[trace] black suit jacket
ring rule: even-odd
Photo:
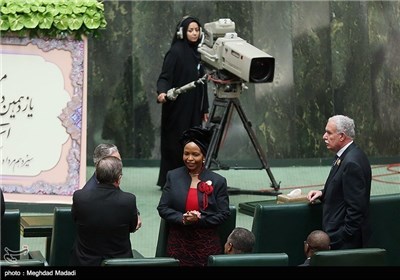
[[[83,188],[88,189],[92,189],[96,188],[99,184],[96,177],[96,176],[95,172],[92,176],[86,183],[83,187],[82,190]],[[140,211],[138,209],[137,212],[138,210],[138,215],[140,215]]]
[[[75,191],[73,195],[72,214],[77,227],[77,236],[72,253],[71,260],[71,265],[100,265],[103,259],[110,258],[133,257],[130,239],[130,233],[135,231],[138,220],[138,216],[136,204],[136,198],[134,194],[125,192],[111,184],[99,184],[94,188],[83,189]]]
[[[96,180],[96,175],[95,172],[92,176],[86,183],[83,187],[83,188],[92,189],[97,187],[98,183],[97,178]]]
[[[323,190],[321,199],[323,203],[323,228],[331,238],[331,249],[340,249],[359,248],[365,246],[371,234],[370,230],[369,215],[369,207],[371,184],[371,167],[368,159],[364,152],[353,142],[344,152],[341,156],[339,161],[332,168]]]
[[[167,173],[167,180],[157,208],[159,215],[169,223],[182,225],[182,216],[185,211],[186,201],[191,182],[191,178],[186,167],[185,166],[172,170]],[[208,206],[205,210],[202,209],[204,193],[198,191],[198,200],[201,214],[201,218],[195,226],[202,227],[215,227],[227,220],[230,215],[229,204],[229,198],[227,190],[227,183],[224,177],[216,173],[206,169],[199,175],[200,180],[205,182],[211,180],[214,190],[208,197]]]

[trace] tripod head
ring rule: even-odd
[[[234,78],[232,79],[224,77],[219,77],[222,75],[220,74],[214,70],[209,75],[209,80],[213,82],[214,86],[214,95],[218,97],[219,98],[238,98],[244,89],[248,89],[248,88],[244,82],[240,79]]]

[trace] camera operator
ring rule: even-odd
[[[179,144],[180,137],[185,130],[195,126],[201,126],[203,121],[206,122],[208,118],[209,103],[207,92],[207,84],[202,84],[180,95],[174,101],[167,99],[167,91],[173,88],[177,88],[194,81],[204,76],[205,72],[200,62],[201,60],[197,49],[200,42],[202,34],[201,25],[198,19],[190,16],[185,16],[180,21],[176,27],[176,31],[170,48],[165,56],[161,72],[157,82],[157,102],[162,104],[161,121],[161,161],[159,174],[157,185],[163,188],[166,181],[166,172],[184,165],[182,159],[182,148]]]

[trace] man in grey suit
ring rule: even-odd
[[[136,198],[134,194],[122,191],[119,187],[122,177],[122,161],[116,157],[112,156],[108,156],[99,160],[96,166],[96,178],[99,184],[94,188],[85,188],[75,191],[73,195],[73,202],[71,210],[72,215],[77,227],[77,237],[72,252],[70,265],[99,266],[104,259],[111,258],[116,258],[133,257],[130,237],[130,233],[135,231],[138,223],[138,217],[136,203]]]
[[[369,218],[369,208],[371,184],[371,167],[368,159],[364,152],[354,143],[355,133],[355,127],[354,122],[351,118],[341,115],[335,115],[328,119],[323,138],[328,149],[336,153],[336,159],[333,165],[324,187],[322,190],[313,190],[308,193],[307,198],[312,204],[318,197],[323,204],[322,223],[323,229],[329,236],[331,240],[331,249],[348,249],[365,247],[371,234]]]

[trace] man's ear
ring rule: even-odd
[[[232,243],[229,242],[228,245],[228,250],[226,251],[231,252],[233,250],[233,246]]]

